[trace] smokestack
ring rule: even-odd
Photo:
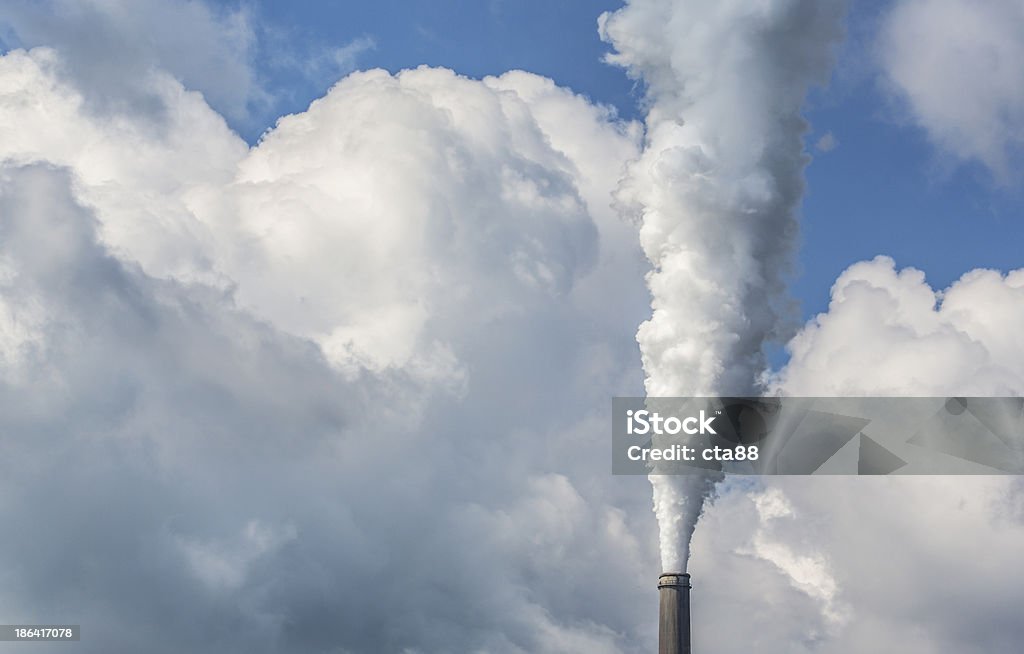
[[[658,585],[660,597],[659,654],[690,654],[690,606],[689,601],[690,575],[686,573],[665,573],[660,575]]]

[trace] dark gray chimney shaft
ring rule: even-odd
[[[690,575],[685,573],[667,573],[660,575],[658,586],[660,595],[659,654],[690,654],[690,607],[689,603]]]

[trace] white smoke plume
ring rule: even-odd
[[[641,218],[640,241],[653,268],[647,276],[654,315],[638,329],[648,396],[748,395],[760,392],[759,381],[766,367],[763,345],[779,335],[788,313],[785,283],[796,241],[796,212],[804,187],[802,171],[807,162],[802,139],[807,127],[799,112],[810,84],[824,80],[830,68],[830,46],[840,38],[845,3],[840,0],[702,1],[670,0],[631,0],[626,7],[599,19],[601,34],[617,51],[608,59],[645,84],[648,107],[645,149],[631,166],[617,194],[624,210]],[[667,571],[685,570],[688,545],[704,500],[717,481],[712,477],[673,477],[652,475],[654,505],[661,531],[662,566]]]

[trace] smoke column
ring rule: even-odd
[[[629,0],[624,8],[599,18],[600,35],[617,51],[607,58],[646,86],[646,140],[642,156],[630,165],[617,195],[624,212],[640,218],[640,242],[652,267],[646,278],[652,297],[652,317],[637,330],[649,396],[756,395],[762,390],[759,381],[767,366],[762,348],[788,320],[790,304],[785,287],[798,232],[796,214],[803,190],[805,122],[799,113],[810,84],[827,80],[832,46],[842,35],[843,0]],[[685,572],[690,540],[705,499],[718,479],[714,476],[651,476],[655,512],[659,521],[663,571]]]

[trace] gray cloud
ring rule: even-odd
[[[3,517],[17,523],[34,512],[56,517],[27,527],[5,542],[0,560],[17,563],[0,598],[13,621],[63,620],[84,625],[83,651],[635,651],[651,646],[645,585],[633,571],[655,567],[647,498],[629,490],[631,481],[609,484],[601,441],[608,396],[640,385],[632,333],[644,310],[642,269],[632,227],[618,221],[609,201],[623,161],[635,151],[636,127],[611,122],[612,113],[524,72],[478,82],[433,70],[355,76],[307,115],[295,117],[249,152],[200,99],[170,82],[153,87],[174,118],[157,131],[146,129],[147,116],[85,108],[76,87],[61,80],[59,52],[15,51],[0,60],[1,124],[22,126],[4,138],[0,328],[6,458]],[[51,108],[49,115],[25,110],[28,98]],[[349,348],[330,347],[340,326]],[[383,322],[373,306],[398,306]],[[637,597],[632,610],[618,604],[623,593]],[[342,184],[364,169],[379,173]]]
[[[9,562],[1,601],[13,621],[61,620],[83,624],[82,651],[400,651],[579,651],[630,651],[641,646],[643,616],[618,604],[623,594],[647,594],[635,581],[635,568],[651,565],[634,512],[623,513],[619,486],[595,482],[604,456],[592,441],[603,430],[602,409],[590,402],[594,388],[577,382],[586,348],[546,353],[559,381],[525,393],[530,376],[551,374],[515,361],[536,348],[533,334],[521,340],[500,336],[501,349],[475,359],[474,380],[464,400],[436,391],[400,371],[347,379],[330,366],[316,345],[254,320],[218,291],[154,279],[110,256],[95,238],[95,221],[72,199],[67,172],[39,166],[5,169],[0,196],[4,261],[3,313],[15,322],[32,313],[34,341],[14,342],[5,331],[2,405],[4,520],[23,525],[3,540],[0,559]],[[539,318],[548,337],[559,332],[543,315],[554,307],[510,320],[504,328],[519,332]],[[579,604],[579,593],[597,594],[609,600]]]
[[[251,62],[255,54],[256,36],[249,14],[243,9],[214,9],[202,2],[174,2],[163,0],[100,1],[74,2],[63,0],[47,0],[43,2],[6,2],[0,13],[0,24],[7,27],[7,47],[54,46],[62,52],[65,72],[99,109],[117,109],[129,114],[148,113],[160,114],[166,109],[141,83],[150,75],[161,72],[168,73],[206,96],[209,102],[230,118],[243,119],[252,107],[269,102],[266,93],[256,78]]]
[[[694,607],[695,647],[727,652],[748,652],[751,643],[766,652],[857,652],[893,649],[918,653],[952,649],[969,652],[1013,652],[1023,631],[1016,616],[1022,578],[1016,559],[1024,540],[1024,529],[1007,508],[1008,498],[1021,503],[1020,485],[1005,477],[833,478],[797,478],[764,480],[753,489],[739,479],[726,485],[717,503],[695,533],[693,561],[695,593],[702,592]],[[756,508],[767,496],[786,510],[764,513]],[[815,589],[814,580],[834,584],[829,602]]]
[[[206,101],[234,125],[261,131],[283,103],[294,106],[297,93],[305,97],[310,87],[319,93],[354,69],[361,54],[374,47],[373,39],[365,35],[343,44],[326,44],[261,19],[253,3],[211,3],[200,0],[185,2],[174,0],[13,0],[0,7],[0,44],[6,49],[48,46],[61,52],[61,76],[81,92],[91,110],[101,113],[117,112],[124,116],[147,116],[156,128],[174,118],[160,93],[154,92],[152,78],[171,77],[189,89],[202,93]]]

